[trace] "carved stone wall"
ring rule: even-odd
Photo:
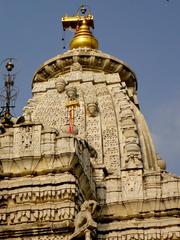
[[[0,160],[2,164],[2,168],[0,184],[0,239],[8,239],[15,237],[18,239],[27,239],[23,236],[34,236],[41,239],[40,235],[62,232],[73,231],[73,224],[75,215],[83,201],[90,198],[96,198],[96,190],[95,183],[92,176],[92,167],[90,163],[90,151],[93,151],[85,140],[78,139],[73,135],[64,134],[63,136],[59,136],[57,130],[53,129],[47,129],[40,125],[28,122],[18,126],[8,129],[5,134],[1,135],[0,140]],[[53,235],[46,238],[52,239]]]
[[[139,109],[136,92],[136,77],[132,70],[123,62],[97,50],[85,49],[76,49],[57,56],[44,63],[34,76],[33,81],[32,97],[24,109],[25,122],[6,129],[5,133],[0,134],[0,239],[28,240],[79,239],[85,238],[100,239],[118,239],[122,240],[139,239],[180,239],[179,217],[180,178],[165,171],[161,160],[157,155],[146,123]],[[83,234],[81,227],[76,231],[74,221],[78,216],[78,212],[84,213],[80,206],[88,200],[98,202],[99,208],[93,217],[94,225],[88,227],[83,223],[87,230],[94,234]],[[74,131],[69,132],[68,100],[75,100],[77,104],[74,110],[73,115]],[[74,99],[70,99],[73,90],[76,95]]]

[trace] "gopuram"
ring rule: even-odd
[[[75,16],[62,16],[62,23],[64,30],[71,28],[76,32],[71,41],[69,50],[47,61],[35,72],[32,82],[32,96],[23,110],[23,117],[11,119],[9,115],[5,114],[0,126],[0,239],[5,240],[145,240],[180,240],[180,178],[166,171],[165,162],[157,155],[145,120],[140,110],[137,98],[137,82],[136,75],[127,64],[117,58],[98,50],[98,42],[91,32],[94,27],[93,17],[89,10],[82,6]]]

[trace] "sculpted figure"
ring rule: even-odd
[[[76,62],[72,64],[70,70],[71,71],[82,71],[82,67],[80,63],[78,62]]]
[[[87,108],[88,112],[91,117],[95,117],[97,115],[98,109],[97,103],[93,102],[95,103],[89,103],[87,104]]]
[[[66,93],[70,101],[71,100],[75,100],[77,97],[77,91],[76,87],[72,86],[66,88]]]
[[[88,200],[90,201],[86,201],[81,205],[81,209],[80,211],[77,215],[75,219],[75,232],[76,232],[82,227],[85,225],[94,227],[95,228],[97,227],[97,223],[94,221],[92,216],[97,206],[97,202],[93,200]]]
[[[142,162],[139,154],[129,154],[127,157],[126,161],[125,168],[142,168]]]

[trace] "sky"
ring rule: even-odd
[[[14,114],[21,115],[23,107],[31,96],[31,83],[34,72],[47,60],[57,55],[62,53],[68,49],[68,43],[72,36],[70,32],[65,32],[65,40],[66,50],[63,49],[63,44],[61,40],[63,32],[60,19],[64,14],[74,15],[81,4],[88,4],[95,19],[95,28],[93,31],[99,42],[100,50],[117,57],[125,62],[135,71],[138,81],[138,97],[141,109],[146,119],[158,152],[162,159],[166,161],[168,171],[180,175],[180,113],[179,109],[180,103],[180,79],[179,75],[180,63],[180,0],[91,0],[87,1],[71,0],[0,0],[0,62],[9,57],[16,58],[20,66],[20,70],[16,76],[15,85],[19,91]],[[3,87],[3,76],[0,72],[0,86]]]

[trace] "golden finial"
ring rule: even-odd
[[[98,42],[94,36],[92,34],[90,30],[90,28],[94,28],[94,24],[93,17],[89,9],[88,12],[87,11],[87,9],[83,4],[78,10],[75,16],[66,16],[62,17],[62,21],[63,29],[65,30],[69,28],[73,29],[75,32],[75,34],[73,38],[70,43],[70,49],[79,48],[83,48],[85,47],[94,49],[98,49]],[[81,12],[81,16],[80,14]]]

